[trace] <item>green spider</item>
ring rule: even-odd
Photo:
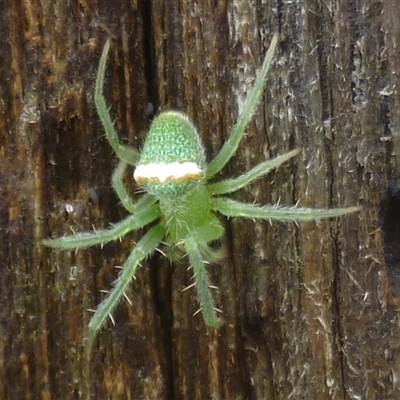
[[[92,346],[95,337],[124,294],[141,262],[150,255],[162,244],[168,246],[168,253],[171,260],[175,259],[175,250],[187,254],[192,268],[200,306],[206,326],[217,327],[222,323],[217,316],[205,265],[208,262],[216,262],[221,256],[220,251],[209,246],[210,242],[217,240],[223,235],[224,229],[216,213],[220,213],[226,217],[244,217],[254,219],[304,221],[335,217],[357,211],[358,207],[331,209],[312,209],[292,207],[262,206],[238,202],[224,196],[246,186],[299,153],[297,149],[273,159],[265,161],[240,176],[220,181],[211,181],[222,169],[234,155],[261,96],[266,78],[278,40],[275,34],[262,65],[261,70],[247,99],[244,108],[229,137],[218,154],[210,163],[206,162],[204,149],[196,129],[184,114],[174,111],[163,112],[154,119],[141,153],[120,143],[108,111],[103,94],[103,86],[110,39],[106,42],[100,60],[95,89],[95,105],[109,142],[120,161],[112,176],[112,185],[122,204],[131,215],[108,229],[81,233],[42,242],[47,246],[62,250],[83,248],[116,240],[130,232],[151,224],[151,228],[138,242],[123,265],[122,271],[114,284],[112,289],[96,310],[89,324],[88,335],[88,349]],[[128,164],[135,167],[134,178],[145,193],[136,203],[132,201],[123,182],[124,172]]]

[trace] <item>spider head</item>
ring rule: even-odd
[[[184,196],[194,186],[203,180],[205,175],[205,156],[203,147],[198,134],[195,128],[185,115],[174,111],[168,111],[161,114],[154,119],[147,137],[137,166],[134,172],[134,177],[137,183],[147,191],[161,198],[175,198]]]

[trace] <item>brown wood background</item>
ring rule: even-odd
[[[400,102],[398,89],[400,73],[400,13],[397,0],[323,0],[267,1],[198,0],[34,1],[0,0],[0,303],[0,399],[398,399],[400,367],[399,282],[396,263],[400,240],[396,194],[380,214],[388,180],[399,176],[398,157],[400,153]],[[216,298],[226,323],[220,330],[206,329],[200,316],[192,317],[197,308],[195,291],[180,291],[192,281],[185,262],[171,266],[158,253],[145,264],[127,293],[133,304],[123,301],[114,314],[116,325],[108,324],[98,337],[91,361],[83,357],[90,308],[95,308],[119,271],[114,267],[122,264],[140,233],[103,247],[74,252],[56,253],[41,246],[41,238],[107,226],[126,216],[110,187],[110,176],[116,160],[105,138],[93,104],[94,80],[100,53],[108,35],[113,39],[107,72],[106,97],[122,141],[140,147],[149,124],[148,102],[161,111],[172,107],[186,112],[199,128],[210,158],[218,152],[237,116],[275,30],[281,35],[262,104],[237,155],[220,177],[239,174],[265,159],[299,147],[302,156],[234,196],[244,201],[322,207],[363,205],[363,212],[332,221],[299,224],[256,222],[238,219],[225,222],[227,257],[222,264],[209,267],[213,283],[220,288]],[[381,219],[385,219],[386,259]]]

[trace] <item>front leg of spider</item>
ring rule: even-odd
[[[112,175],[112,184],[123,206],[132,214],[124,220],[114,225],[109,229],[63,237],[44,241],[45,245],[59,249],[76,249],[115,240],[150,223],[154,224],[132,250],[111,290],[95,312],[89,324],[88,349],[92,346],[96,335],[124,294],[141,261],[148,257],[163,241],[169,248],[169,254],[173,254],[175,249],[186,251],[192,268],[200,306],[205,323],[212,327],[218,327],[221,322],[217,316],[206,268],[207,262],[219,260],[220,253],[208,245],[225,233],[216,213],[220,213],[228,217],[240,217],[287,220],[304,220],[330,218],[356,211],[357,207],[323,210],[291,207],[261,206],[237,202],[223,196],[246,186],[299,153],[295,150],[260,164],[238,177],[217,182],[209,182],[227,163],[235,153],[260,98],[277,43],[278,37],[274,35],[258,76],[235,126],[218,155],[208,165],[200,138],[194,126],[184,114],[173,111],[164,112],[155,118],[151,126],[141,154],[134,149],[121,145],[107,110],[102,91],[107,57],[110,41],[104,47],[96,80],[95,97],[96,107],[108,140],[121,161]],[[134,178],[146,194],[136,202],[132,201],[122,179],[127,164],[134,166]]]

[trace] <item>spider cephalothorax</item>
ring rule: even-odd
[[[300,150],[293,150],[281,156],[263,162],[241,176],[216,182],[211,180],[227,163],[235,153],[260,97],[279,37],[274,35],[254,86],[247,99],[243,110],[229,137],[216,157],[207,165],[203,147],[196,129],[184,114],[172,111],[162,113],[154,119],[141,153],[134,149],[120,144],[112,123],[102,92],[107,57],[110,41],[106,42],[101,58],[96,80],[95,97],[96,108],[105,130],[106,136],[120,161],[112,176],[112,185],[123,205],[132,215],[108,229],[78,234],[44,241],[45,245],[60,249],[75,249],[113,241],[132,231],[153,223],[147,233],[140,239],[123,265],[122,271],[110,292],[97,309],[89,324],[88,349],[92,344],[96,334],[125,292],[140,262],[151,254],[162,242],[172,249],[177,246],[187,254],[192,268],[200,305],[206,325],[216,327],[220,324],[210,290],[205,263],[219,259],[220,252],[209,246],[210,242],[220,238],[224,232],[223,227],[217,216],[217,212],[227,217],[239,217],[287,220],[311,220],[334,217],[356,211],[358,207],[334,209],[308,209],[295,207],[261,206],[234,201],[225,196],[240,189],[298,154]],[[128,164],[135,167],[134,177],[145,193],[136,203],[132,201],[123,183],[123,174]]]

